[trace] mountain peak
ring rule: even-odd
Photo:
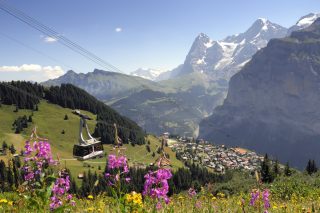
[[[256,31],[260,31],[262,30],[267,31],[270,25],[271,27],[272,23],[270,21],[265,18],[258,18],[249,29],[249,30],[251,29]]]
[[[241,41],[244,37],[247,41],[250,40],[260,40],[258,39],[267,40],[273,38],[285,36],[287,29],[277,24],[270,22],[268,19],[264,18],[258,18],[245,33],[241,34]]]
[[[310,26],[316,19],[320,17],[320,13],[310,13],[302,17],[298,20],[296,24],[289,28],[287,35],[289,36],[292,32],[301,30],[306,28]]]
[[[263,23],[263,24],[267,24],[265,23],[269,22],[268,19],[264,18],[258,18],[257,21],[259,21]]]
[[[71,75],[72,73],[72,75],[77,73],[72,70],[68,70],[66,74],[64,75]]]
[[[200,34],[196,37],[199,38],[208,38],[209,40],[209,36],[204,33],[198,33]]]
[[[316,19],[320,17],[320,13],[316,14],[317,13],[311,13],[309,14],[304,16],[300,18],[296,24],[297,26],[302,27],[306,27],[312,24]]]
[[[106,73],[106,71],[98,69],[94,69],[93,73],[97,73],[95,74],[102,73]]]

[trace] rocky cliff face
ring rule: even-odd
[[[302,168],[309,158],[320,160],[319,150],[320,146],[320,33],[320,19],[317,19],[312,25],[304,30],[292,33],[290,37],[282,39],[272,39],[266,47],[256,53],[248,64],[238,73],[231,78],[227,97],[222,106],[217,108],[211,116],[201,122],[200,127],[200,137],[219,143],[235,146],[241,146],[256,150],[261,153],[269,153],[283,162],[288,161],[293,165]]]
[[[193,43],[191,48],[178,74],[171,76],[171,78],[195,72],[206,73],[213,80],[224,80],[228,81],[232,75],[239,71],[242,66],[251,59],[252,55],[256,53],[260,49],[266,46],[269,40],[273,38],[281,38],[285,36],[287,32],[287,29],[266,19],[258,18],[245,32],[235,35],[229,36],[222,40],[218,41],[213,41],[204,33],[199,34]]]

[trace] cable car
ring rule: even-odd
[[[80,116],[79,140],[79,144],[74,145],[73,150],[73,157],[79,160],[86,160],[98,157],[102,157],[104,153],[103,148],[102,142],[92,137],[89,131],[89,129],[86,121],[88,120],[92,120],[91,118],[86,115],[82,114],[81,114],[79,110],[77,110],[73,112],[73,113]],[[87,135],[88,135],[89,139],[85,140],[83,136],[82,131],[84,127],[85,127]]]

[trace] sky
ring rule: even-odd
[[[262,17],[288,28],[295,24],[299,18],[312,12],[320,12],[320,0],[188,0],[66,0],[0,0],[0,2],[4,1],[56,31],[61,35],[80,45],[87,50],[93,53],[125,73],[131,72],[139,68],[151,68],[163,70],[173,69],[183,62],[196,36],[202,32],[206,34],[213,40],[220,40],[227,36],[243,32],[258,18]],[[103,68],[64,46],[54,39],[34,29],[0,9],[0,81],[15,80],[21,80],[42,81],[60,76],[71,69],[77,72],[87,73],[92,71],[96,68],[103,69]]]

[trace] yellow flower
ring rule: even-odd
[[[94,210],[94,208],[92,207],[88,208],[87,209],[88,212],[93,212]]]
[[[134,191],[129,194],[126,194],[125,197],[127,203],[130,203],[135,205],[143,207],[141,206],[143,206],[142,197],[141,193],[137,193]]]
[[[238,202],[237,200],[237,205],[242,206],[242,202],[239,200]]]
[[[225,197],[225,194],[220,192],[217,194],[218,197],[223,198]]]
[[[88,199],[93,199],[93,197],[94,196],[90,195],[89,194]]]
[[[10,206],[14,205],[13,204],[13,201],[9,201],[8,204]]]
[[[180,199],[180,200],[185,198],[183,196],[179,196],[178,199]]]
[[[212,198],[212,200],[216,200],[217,199],[214,195]]]
[[[7,203],[8,202],[7,199],[2,199],[1,198],[0,203]]]

